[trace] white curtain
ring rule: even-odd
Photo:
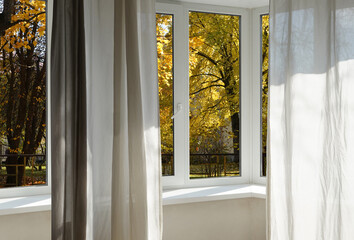
[[[88,137],[88,194],[87,239],[94,240],[161,240],[161,213],[160,162],[158,108],[158,94],[155,19],[155,0],[85,0],[85,20],[87,67]]]
[[[160,163],[159,124],[159,106],[157,72],[157,59],[155,23],[155,0],[117,0],[115,8],[115,40],[114,111],[113,169],[115,173],[112,180],[113,184],[112,199],[114,203],[112,221],[112,233],[113,239],[142,240],[161,240],[161,191],[160,180],[161,176]]]
[[[270,131],[269,140],[268,199],[268,240],[354,240],[354,0],[272,0],[270,11],[270,71],[269,126]]]

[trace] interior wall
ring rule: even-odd
[[[250,198],[238,199],[173,205],[167,205],[163,207],[164,215],[164,221],[163,240],[216,240],[220,239],[227,240],[266,240],[266,220],[265,209],[266,205],[264,199]],[[50,211],[0,216],[0,239],[9,240],[46,240],[51,239],[51,215]]]
[[[217,239],[230,240],[266,240],[266,205],[264,199],[248,198],[243,199],[239,199],[183,204],[164,206],[164,217],[163,240],[213,240]]]
[[[51,239],[51,211],[44,211],[42,212],[28,213],[20,214],[6,215],[0,216],[0,239],[3,240],[47,240]]]

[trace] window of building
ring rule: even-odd
[[[0,188],[27,187],[36,185],[47,186],[48,182],[47,145],[48,134],[47,129],[47,91],[48,87],[47,80],[47,61],[48,57],[47,44],[47,2],[39,0],[31,1],[16,1],[12,9],[1,8],[5,21],[1,26],[0,33],[0,122]]]
[[[266,159],[266,136],[268,80],[268,27],[267,8],[251,9],[179,3],[175,4],[158,3],[156,18],[160,113],[163,184],[166,188],[173,188],[230,184],[265,183]]]

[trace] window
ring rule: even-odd
[[[260,134],[267,129],[261,126],[266,125],[266,115],[267,75],[264,74],[265,84],[261,86],[260,76],[262,71],[266,72],[267,55],[262,55],[262,49],[267,49],[268,45],[259,44],[268,41],[261,36],[260,31],[267,32],[265,19],[263,29],[259,19],[267,12],[266,8],[253,10],[248,9],[179,3],[175,4],[158,3],[157,7],[156,22],[159,85],[161,137],[163,183],[165,188],[208,186],[228,184],[265,183],[264,175],[266,159],[262,157],[263,140],[267,134]],[[258,19],[256,23],[251,17]],[[259,67],[264,65],[263,69]]]
[[[268,60],[269,52],[269,15],[264,13],[260,18],[262,28],[261,29],[261,44],[262,48],[261,71],[261,90],[262,94],[261,99],[261,132],[262,130],[261,151],[262,169],[261,175],[266,177],[267,157],[267,152],[266,154],[267,146],[267,119],[268,97],[268,88],[269,58]]]
[[[189,131],[190,153],[190,178],[202,178],[236,176],[240,176],[240,80],[240,16],[192,11],[189,14]]]
[[[162,176],[174,176],[174,143],[173,112],[173,98],[174,94],[173,81],[174,77],[173,66],[173,14],[156,14],[156,23],[157,45],[158,69],[159,94],[160,112],[161,149],[162,169]]]
[[[47,92],[48,88],[47,79],[47,61],[48,57],[47,44],[47,2],[39,0],[31,1],[16,1],[13,9],[5,9],[1,7],[3,16],[7,24],[2,24],[7,27],[0,30],[0,102],[0,162],[1,166],[0,173],[0,188],[24,187],[29,188],[34,185],[47,186],[48,182],[47,165],[48,153],[47,111]],[[29,190],[32,194],[38,192],[38,187],[36,191]],[[0,192],[6,192],[3,188]]]

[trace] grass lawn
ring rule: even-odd
[[[27,166],[26,165],[25,174],[25,185],[37,185],[46,184],[46,167],[47,166],[43,165],[41,170],[39,170],[39,166],[36,166],[37,170],[31,167]],[[2,166],[1,165],[0,176],[0,188],[5,186],[6,182],[6,167]]]

